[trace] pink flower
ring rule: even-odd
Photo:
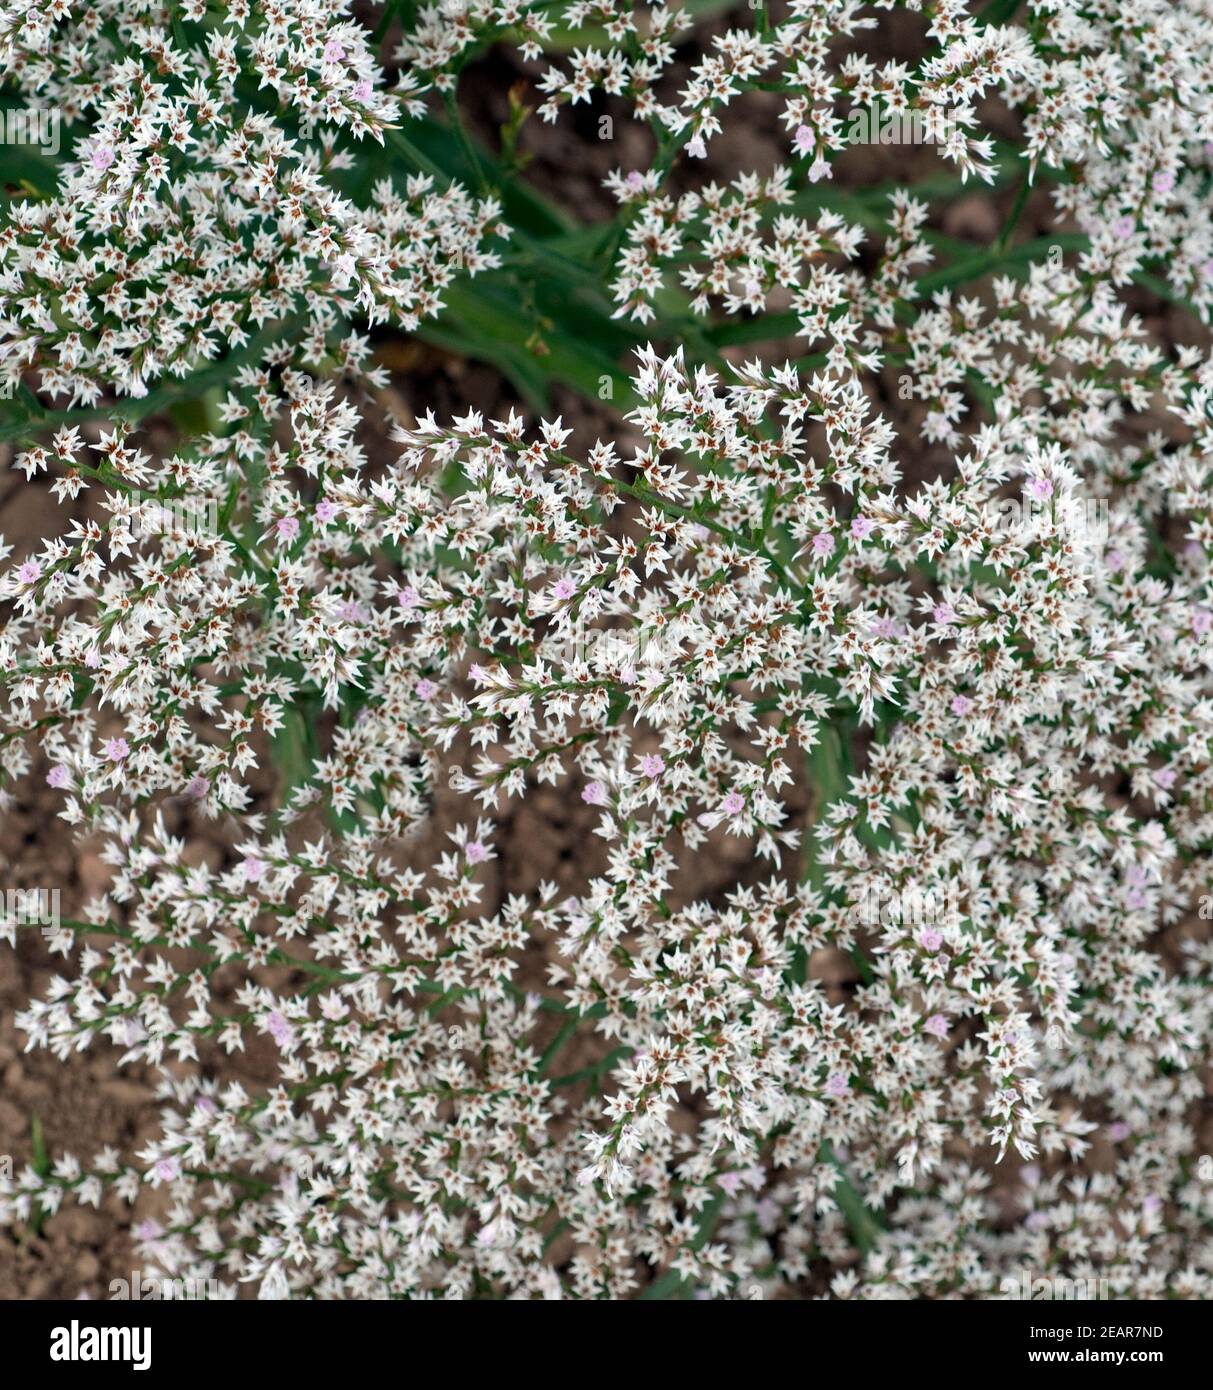
[[[934,607],[932,615],[935,622],[942,624],[947,624],[954,623],[957,619],[958,615],[949,603],[941,603]]]
[[[923,1025],[925,1031],[941,1039],[946,1039],[949,1032],[949,1024],[945,1015],[937,1013],[928,1018]]]
[[[846,1076],[836,1072],[828,1078],[825,1087],[826,1094],[836,1097],[845,1097],[849,1092],[849,1082]]]
[[[470,667],[468,673],[469,680],[479,683],[484,683],[488,678],[487,673],[484,668],[477,663],[473,663]]]
[[[730,816],[736,816],[743,811],[745,803],[743,796],[735,790],[729,792],[722,803],[722,810]]]
[[[202,775],[196,775],[190,782],[186,789],[186,794],[195,799],[203,799],[209,793],[211,785],[209,779]]]
[[[259,881],[262,877],[266,866],[263,861],[256,857],[246,857],[242,863],[242,867],[246,881],[251,883]]]
[[[1120,239],[1126,239],[1131,236],[1135,228],[1135,219],[1127,214],[1117,219],[1113,224],[1112,229],[1115,235]]]
[[[950,704],[951,711],[956,715],[962,717],[968,713],[972,705],[972,701],[967,697],[963,695],[958,695],[953,698]]]
[[[943,942],[943,934],[936,930],[931,928],[924,928],[919,935],[919,941],[925,951],[932,953],[936,952],[941,946]]]
[[[104,745],[104,751],[111,760],[116,762],[121,761],[129,755],[130,751],[129,745],[124,738],[114,738],[107,741]]]
[[[661,776],[665,768],[664,759],[659,755],[650,755],[642,756],[641,765],[643,774],[651,779],[656,779]]]
[[[41,567],[36,561],[28,560],[19,567],[17,574],[20,581],[25,584],[33,584],[41,577]]]
[[[397,603],[402,609],[411,610],[420,602],[420,593],[411,585],[407,585],[398,591],[396,598]]]
[[[416,683],[415,692],[418,698],[428,701],[432,698],[437,691],[438,687],[435,682],[427,678],[423,678]]]
[[[1192,627],[1195,634],[1202,635],[1209,631],[1213,624],[1213,614],[1207,608],[1197,608],[1193,611],[1192,620]]]
[[[288,1020],[279,1011],[272,1011],[267,1020],[267,1026],[271,1035],[280,1046],[284,1046],[293,1039],[293,1030]]]
[[[1162,1199],[1155,1194],[1148,1194],[1143,1201],[1143,1209],[1147,1215],[1155,1215],[1162,1207]]]
[[[99,651],[94,647],[89,650],[84,656],[85,665],[91,669],[98,669],[101,660]]]
[[[1129,1125],[1123,1121],[1116,1121],[1108,1126],[1108,1136],[1111,1141],[1115,1143],[1120,1143],[1129,1137],[1132,1131]]]
[[[321,523],[326,524],[332,520],[337,514],[339,509],[331,500],[325,499],[316,504],[315,511],[315,516]]]
[[[217,1112],[217,1107],[213,1099],[207,1096],[203,1096],[196,1099],[195,1104],[195,1108],[201,1111],[205,1114],[213,1114]]]
[[[477,841],[472,841],[467,844],[465,850],[465,854],[469,863],[474,864],[478,864],[484,861],[487,857],[487,851],[483,844]]]
[[[1161,768],[1154,772],[1154,781],[1157,786],[1168,792],[1174,785],[1177,775],[1174,769],[1168,768]]]
[[[1153,187],[1156,192],[1160,194],[1164,194],[1168,193],[1173,189],[1175,182],[1175,178],[1173,174],[1168,172],[1160,172],[1154,176],[1153,183]]]
[[[156,1164],[154,1170],[157,1177],[166,1182],[174,1181],[180,1174],[180,1165],[178,1160],[174,1157],[160,1159]]]
[[[862,514],[852,519],[851,528],[852,536],[859,540],[865,540],[876,528],[876,522]]]
[[[794,134],[794,144],[798,153],[803,156],[807,156],[814,150],[816,142],[814,132],[808,125],[800,124]]]
[[[49,771],[46,779],[48,784],[53,788],[60,789],[67,787],[71,780],[71,775],[67,767],[63,765],[57,765]]]
[[[601,782],[595,780],[588,783],[583,789],[581,795],[583,801],[590,805],[597,806],[605,804],[607,799],[606,789]]]
[[[1105,565],[1113,573],[1119,572],[1123,568],[1124,562],[1124,557],[1116,548],[1108,551],[1105,557]]]
[[[1032,479],[1029,484],[1030,490],[1038,500],[1045,500],[1053,494],[1054,486],[1051,480],[1044,477]]]
[[[639,170],[634,170],[629,172],[625,181],[627,187],[633,191],[637,191],[642,189],[644,185],[644,179],[642,174]]]
[[[134,1233],[138,1240],[148,1242],[156,1240],[162,1233],[163,1227],[157,1222],[148,1218],[135,1226]]]
[[[811,542],[814,553],[818,558],[824,558],[834,551],[836,542],[834,537],[829,531],[821,531],[814,535]]]
[[[553,587],[553,595],[557,600],[564,601],[572,598],[576,591],[576,586],[573,580],[566,576],[557,581]]]
[[[292,542],[298,535],[300,527],[297,518],[288,516],[278,519],[275,529],[280,540]]]
[[[365,104],[371,99],[373,88],[370,79],[363,79],[357,83],[354,89],[354,96],[357,101]]]
[[[90,156],[90,161],[95,169],[102,172],[109,168],[115,160],[115,152],[108,144],[95,149]]]
[[[344,47],[338,39],[332,38],[326,44],[323,55],[325,63],[335,64],[342,61],[346,55]]]

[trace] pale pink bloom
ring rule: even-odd
[[[949,1032],[949,1024],[946,1016],[940,1013],[935,1013],[924,1022],[924,1031],[942,1039],[946,1039]]]
[[[339,509],[335,503],[328,499],[323,499],[315,506],[315,516],[321,523],[326,524],[332,520],[337,514]]]
[[[875,520],[859,514],[851,521],[851,533],[857,540],[865,540],[876,528]]]
[[[50,769],[46,779],[47,783],[53,788],[60,789],[67,787],[71,781],[71,775],[69,769],[63,765],[56,765]]]
[[[644,178],[640,171],[636,170],[632,170],[627,176],[625,182],[627,187],[634,191],[642,189],[644,185]]]
[[[1175,770],[1171,768],[1162,768],[1155,771],[1154,776],[1154,781],[1157,786],[1164,790],[1169,791],[1174,785],[1177,775]]]
[[[829,1077],[825,1086],[826,1093],[834,1097],[845,1097],[849,1092],[849,1080],[844,1074],[836,1073]]]
[[[280,1046],[284,1046],[293,1039],[294,1031],[287,1019],[279,1011],[272,1011],[267,1020],[267,1026],[271,1035]]]
[[[478,864],[484,861],[487,857],[487,851],[484,845],[477,841],[471,841],[466,845],[465,852],[466,857],[469,863],[474,864]]]
[[[470,667],[468,673],[469,679],[477,683],[481,683],[487,680],[487,673],[484,668],[477,663],[473,663]]]
[[[809,155],[815,148],[815,136],[813,131],[809,126],[802,124],[796,128],[794,136],[794,144],[797,152],[803,156]]]
[[[160,1159],[155,1165],[155,1174],[164,1182],[175,1181],[180,1175],[180,1165],[178,1159],[174,1157]]]
[[[278,518],[275,529],[280,540],[291,542],[298,536],[300,527],[298,519],[292,516]]]
[[[919,935],[919,941],[925,951],[932,953],[936,952],[943,943],[943,934],[932,928],[924,928]]]
[[[116,157],[115,152],[112,147],[105,145],[95,149],[90,156],[91,163],[96,170],[103,172],[111,166]]]
[[[935,622],[942,624],[947,624],[954,623],[957,619],[957,614],[951,605],[946,603],[941,603],[934,607],[932,615]]]
[[[814,553],[818,558],[824,558],[832,553],[836,544],[834,536],[829,531],[821,531],[814,535],[811,542]]]
[[[373,91],[372,82],[368,79],[363,79],[357,83],[354,89],[354,96],[357,101],[364,104],[370,101]]]
[[[643,774],[651,779],[660,778],[665,768],[664,759],[659,755],[646,754],[641,759],[641,766]]]
[[[202,799],[209,793],[211,785],[209,779],[202,775],[196,775],[189,783],[186,789],[186,794],[195,799]]]
[[[1109,571],[1115,573],[1120,571],[1124,565],[1124,557],[1118,549],[1113,549],[1108,551],[1105,557],[1105,564]]]
[[[41,568],[37,561],[30,560],[25,562],[18,568],[17,575],[21,583],[28,584],[34,584],[41,576]]]
[[[730,816],[735,816],[743,811],[745,804],[744,798],[738,791],[734,790],[729,792],[722,803],[722,810]]]
[[[1040,477],[1031,480],[1029,484],[1030,490],[1038,500],[1045,500],[1053,494],[1054,486],[1051,479]]]
[[[1197,608],[1193,611],[1192,620],[1192,629],[1198,635],[1202,635],[1210,630],[1213,625],[1213,614],[1207,608]]]
[[[576,586],[573,580],[566,576],[557,581],[553,586],[553,596],[558,600],[564,601],[572,598],[576,592]]]
[[[338,39],[332,38],[326,44],[323,55],[325,63],[334,64],[339,63],[345,58],[346,54],[344,47]]]
[[[1122,1120],[1118,1120],[1108,1126],[1108,1136],[1111,1141],[1115,1143],[1121,1143],[1130,1136],[1132,1131],[1129,1125]]]
[[[1175,178],[1173,174],[1169,172],[1160,172],[1154,176],[1153,183],[1153,187],[1156,192],[1160,194],[1165,194],[1170,192],[1174,188],[1175,182]]]
[[[581,795],[584,802],[591,805],[597,806],[605,804],[607,799],[606,789],[600,781],[590,781],[583,789]]]
[[[815,183],[826,177],[830,174],[830,164],[822,157],[818,157],[811,166],[808,172],[810,182]]]
[[[111,760],[116,762],[124,759],[130,754],[130,748],[126,738],[113,738],[106,741],[104,748],[105,753]]]
[[[1113,224],[1113,232],[1120,239],[1126,239],[1131,236],[1135,228],[1135,219],[1127,214],[1117,219]]]
[[[972,706],[972,701],[967,697],[963,695],[957,695],[952,700],[950,704],[951,711],[956,715],[962,717],[968,713]]]
[[[396,597],[397,605],[406,610],[410,610],[420,602],[420,593],[411,585],[407,585],[398,591]]]
[[[266,866],[263,860],[256,857],[246,857],[242,863],[242,867],[246,881],[251,883],[259,881],[263,876]]]
[[[435,682],[427,678],[423,678],[416,683],[415,692],[419,699],[426,700],[430,700],[437,691],[438,687]]]

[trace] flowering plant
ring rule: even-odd
[[[136,1207],[135,1239],[148,1269],[271,1297],[992,1297],[1030,1271],[1105,1281],[1117,1297],[1213,1295],[1213,1189],[1200,1163],[1213,1031],[1208,853],[1213,834],[1211,407],[1213,77],[1207,4],[1073,0],[856,4],[843,0],[670,7],[599,0],[389,4],[368,24],[343,0],[11,1],[0,10],[0,55],[11,91],[61,111],[69,138],[53,174],[8,203],[0,227],[0,429],[29,488],[48,486],[65,519],[51,535],[1,550],[3,800],[10,807],[41,778],[64,823],[102,843],[106,885],[43,931],[63,970],[17,1016],[28,1043],[60,1058],[104,1044],[158,1083],[158,1128],[135,1152],[59,1153],[0,1184],[0,1219],[17,1224],[113,1193]],[[645,166],[603,174],[614,215],[579,224],[525,174],[521,146],[594,102],[628,110]],[[521,408],[401,411],[378,346],[395,332],[490,363]],[[866,183],[847,113],[877,101],[926,133],[918,180]],[[469,66],[495,44],[528,72],[536,122],[515,89],[493,153],[468,118]],[[549,786],[576,845],[571,863],[517,887],[518,827]],[[1007,205],[1002,230],[977,249],[933,224],[973,186]],[[740,168],[718,149],[765,115],[774,159]],[[608,422],[593,441],[549,408],[554,389]],[[271,1058],[268,1079],[233,1079],[224,1059],[249,1048]],[[1184,322],[1181,342],[1133,305],[1145,295]],[[1049,221],[1045,236],[1016,239],[1028,204]]]

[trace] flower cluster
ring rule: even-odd
[[[1155,260],[1194,326],[1213,299],[1193,267],[1206,256],[1211,23],[1205,5],[1147,3],[1130,28],[1112,7],[1057,0],[1027,6],[1027,27],[985,22],[956,0],[924,7],[930,51],[917,68],[866,58],[858,4],[799,0],[716,33],[670,96],[679,11],[577,0],[564,26],[606,33],[539,78],[545,121],[597,91],[628,99],[659,135],[653,167],[606,179],[619,203],[604,299],[651,327],[615,437],[583,441],[563,419],[398,413],[360,325],[418,326],[457,277],[498,267],[504,202],[428,172],[343,194],[363,138],[421,118],[431,89],[451,101],[471,51],[505,35],[535,60],[556,33],[548,6],[483,0],[423,10],[396,44],[396,88],[386,90],[371,37],[340,0],[162,6],[108,0],[0,9],[0,55],[27,92],[48,93],[82,129],[54,196],[15,203],[0,226],[0,329],[5,379],[25,393],[108,410],[104,428],[65,418],[30,424],[14,466],[64,504],[67,520],[37,548],[0,547],[0,797],[45,782],[66,824],[102,842],[107,885],[49,936],[63,969],[16,1020],[31,1044],[63,1059],[97,1044],[158,1078],[159,1130],[134,1153],[62,1154],[0,1186],[0,1220],[123,1197],[147,1268],[272,1297],[996,1297],[1021,1269],[1106,1281],[1116,1296],[1213,1297],[1213,1185],[1202,1176],[1200,1117],[1213,1059],[1208,892],[1213,813],[1213,356],[1163,341],[1122,289]],[[1007,268],[992,254],[979,294],[938,270],[928,203],[905,189],[835,205],[821,187],[843,142],[838,100],[934,110],[953,132],[938,154],[985,179],[997,164],[976,112],[990,92],[1022,114],[1021,171],[1061,170],[1056,211],[1082,226],[1087,247]],[[780,94],[794,164],[686,187],[677,154],[706,158],[736,96],[764,87]],[[576,829],[571,877],[515,887],[500,870],[519,823],[549,788]],[[156,380],[223,370],[210,421],[173,445],[123,408]],[[796,352],[717,352],[757,323]],[[269,1082],[229,1076],[224,1059],[245,1050],[273,1058]],[[661,343],[672,293],[683,294],[685,346]]]

